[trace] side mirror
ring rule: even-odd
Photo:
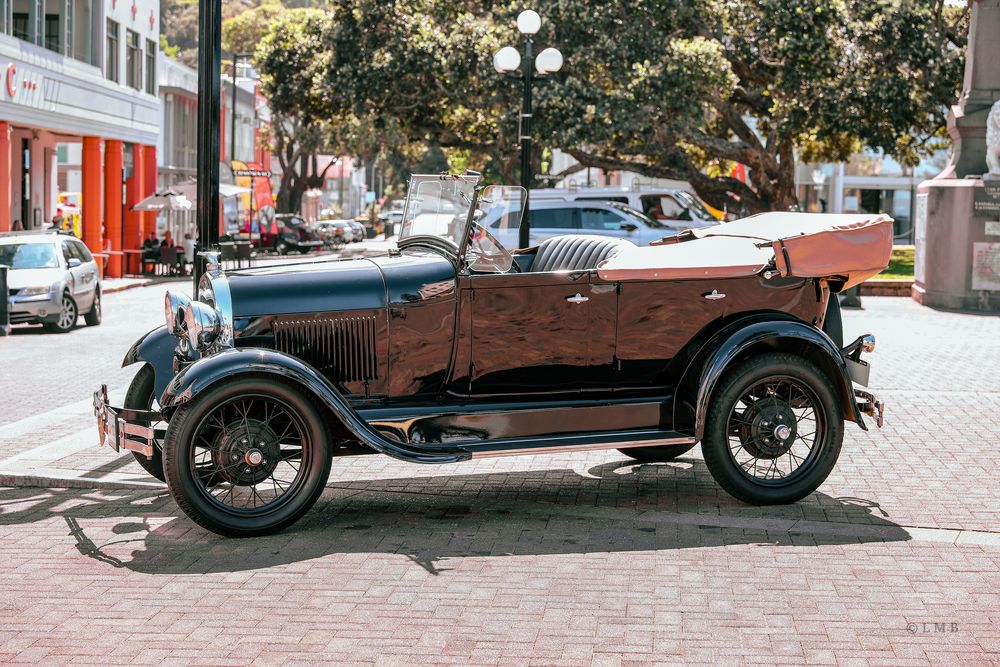
[[[67,265],[70,269],[79,267],[82,263],[80,259],[76,258],[71,258],[67,261]]]
[[[627,232],[634,232],[638,230],[638,226],[636,224],[628,222],[622,222],[619,228]]]

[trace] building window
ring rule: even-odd
[[[28,30],[28,21],[29,17],[27,13],[19,13],[15,12],[12,16],[13,37],[23,40],[29,41]]]
[[[44,48],[57,52],[61,52],[60,43],[60,16],[57,14],[46,14],[44,18]]]
[[[148,94],[152,95],[156,95],[156,44],[150,40],[146,40],[146,51],[145,55],[146,69],[145,89]]]
[[[107,21],[106,68],[106,78],[115,82],[119,82],[119,24],[109,19]]]
[[[137,90],[142,90],[142,53],[140,45],[140,37],[138,33],[131,30],[127,30],[126,57],[126,85]]]

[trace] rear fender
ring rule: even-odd
[[[359,416],[333,384],[313,367],[291,356],[273,350],[257,348],[242,348],[223,351],[195,362],[183,370],[169,383],[161,398],[161,410],[167,417],[180,406],[191,401],[212,387],[227,380],[249,376],[263,376],[294,384],[310,394],[359,442],[376,451],[404,461],[419,463],[450,463],[471,459],[470,453],[460,449],[448,448],[424,449],[389,439]]]
[[[788,352],[802,356],[817,365],[828,378],[841,401],[843,419],[857,423],[863,430],[867,428],[855,400],[853,388],[846,363],[839,349],[825,333],[801,321],[788,319],[778,319],[767,321],[738,321],[716,333],[699,353],[700,362],[690,365],[685,372],[685,378],[699,378],[695,398],[695,435],[699,441],[703,437],[710,403],[718,382],[726,371],[745,358],[767,352]]]

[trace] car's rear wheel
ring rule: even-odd
[[[58,333],[66,333],[72,330],[76,325],[79,313],[76,302],[67,291],[62,296],[60,303],[60,310],[57,319],[53,322],[47,324],[46,328],[50,331]]]
[[[276,532],[296,521],[313,505],[321,493],[328,478],[331,462],[329,435],[322,415],[311,398],[293,386],[261,378],[245,378],[231,381],[210,389],[177,409],[171,417],[163,449],[164,468],[170,492],[182,510],[195,522],[218,534],[235,537],[261,535]]]
[[[94,300],[91,309],[84,317],[87,326],[97,326],[101,324],[102,320],[102,301],[100,288],[95,290]]]
[[[746,359],[725,375],[714,392],[708,414],[702,450],[707,467],[717,482],[734,497],[755,504],[778,504],[794,502],[814,492],[831,472],[839,456],[843,438],[843,427],[840,402],[828,379],[815,365],[803,358],[792,354],[770,353]]]
[[[286,255],[289,251],[287,243],[279,240],[275,245],[275,251],[280,255]]]
[[[671,461],[693,449],[695,444],[684,444],[682,445],[669,445],[646,447],[620,448],[619,452],[635,460],[642,462],[662,462]]]
[[[155,372],[152,366],[148,364],[144,364],[137,373],[129,387],[124,400],[124,407],[129,409],[142,410],[151,410],[156,402],[154,386],[155,378]],[[132,452],[133,457],[145,471],[160,481],[165,481],[162,457],[162,441],[154,446],[153,456],[149,457],[137,452]]]

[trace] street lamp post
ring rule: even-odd
[[[533,37],[541,27],[541,19],[538,13],[532,10],[524,10],[517,16],[517,26],[520,33],[524,35],[524,55],[518,52],[516,48],[508,46],[500,49],[494,56],[493,61],[494,67],[499,73],[522,81],[522,108],[519,125],[519,139],[521,147],[521,185],[525,191],[525,208],[519,233],[519,246],[526,249],[530,242],[530,209],[529,198],[532,181],[531,176],[531,158],[532,144],[531,131],[532,109],[532,83],[535,76],[543,77],[561,70],[563,62],[562,54],[556,48],[546,48],[535,57]],[[520,66],[522,70],[520,75],[512,75]],[[536,71],[532,71],[533,64]]]

